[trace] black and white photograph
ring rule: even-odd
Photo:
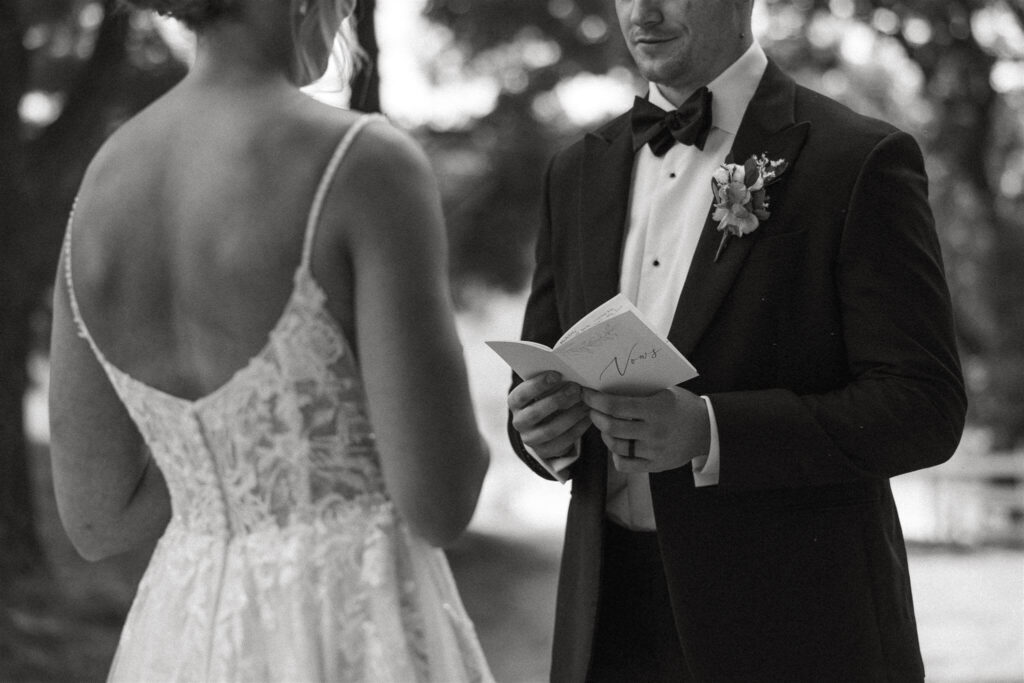
[[[0,0],[0,682],[562,683],[1024,682],[1024,0]]]

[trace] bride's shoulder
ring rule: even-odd
[[[431,164],[422,147],[411,134],[399,128],[382,115],[344,111],[337,114],[334,121],[328,126],[326,134],[333,144],[345,147],[332,182],[340,194],[347,196],[346,203],[377,202],[385,197],[398,202],[409,193],[433,187],[434,178]]]
[[[109,222],[123,207],[149,203],[154,199],[146,193],[152,184],[147,182],[157,174],[153,160],[161,158],[163,153],[160,136],[154,134],[131,118],[113,132],[100,146],[87,165],[76,193],[76,223],[82,223],[80,216],[84,214],[95,215]]]
[[[422,230],[425,224],[431,224],[440,202],[438,189],[431,163],[420,144],[409,134],[378,115],[357,115],[335,134],[336,141],[349,138],[332,181],[325,208],[326,213],[337,218],[335,225],[351,238],[381,240],[403,240],[408,230]],[[353,135],[352,126],[359,126]]]
[[[322,145],[335,145],[349,137],[344,157],[339,167],[338,178],[352,181],[350,171],[357,170],[360,177],[383,180],[429,166],[427,158],[418,142],[407,132],[395,125],[383,115],[362,113],[354,110],[339,109],[311,99],[306,110],[306,120],[309,124],[307,131]],[[302,145],[291,145],[296,149]]]
[[[430,162],[419,143],[408,133],[394,126],[380,116],[367,117],[358,133],[353,139],[346,158],[349,168],[362,178],[364,184],[382,183],[386,185],[428,180],[432,177]]]

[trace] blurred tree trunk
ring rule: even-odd
[[[29,56],[23,46],[24,27],[17,2],[0,2],[0,217],[0,393],[0,549],[0,580],[24,575],[45,566],[35,525],[27,439],[24,428],[23,399],[29,386],[28,361],[34,345],[33,317],[48,310],[48,293],[53,282],[65,223],[79,183],[90,159],[114,128],[172,86],[186,72],[183,66],[169,59],[162,65],[136,65],[129,57],[129,13],[115,10],[116,0],[107,0],[93,50],[68,87],[60,116],[33,139],[28,136],[19,114],[19,104],[29,85]]]
[[[30,315],[35,303],[32,290],[26,283],[25,228],[34,224],[33,211],[21,184],[25,168],[19,107],[28,80],[28,59],[22,43],[23,32],[16,2],[2,2],[0,6],[0,355],[0,549],[0,587],[9,585],[9,577],[33,571],[42,565],[43,556],[35,528],[23,414],[23,398],[28,387],[27,361],[31,339]]]
[[[353,80],[352,87],[352,108],[363,112],[380,112],[378,57],[379,51],[376,38],[375,21],[376,0],[358,0],[355,15],[357,35],[359,44],[366,54],[366,61]]]

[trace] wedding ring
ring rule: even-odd
[[[635,449],[636,441],[631,438],[628,442],[628,455],[627,457],[632,459],[636,457],[635,453]]]

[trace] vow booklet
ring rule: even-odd
[[[618,294],[594,310],[571,327],[552,348],[530,341],[485,341],[523,380],[547,371],[558,371],[565,380],[608,393],[628,395],[648,395],[696,377],[698,373],[685,357],[666,339],[654,331],[626,296]]]

